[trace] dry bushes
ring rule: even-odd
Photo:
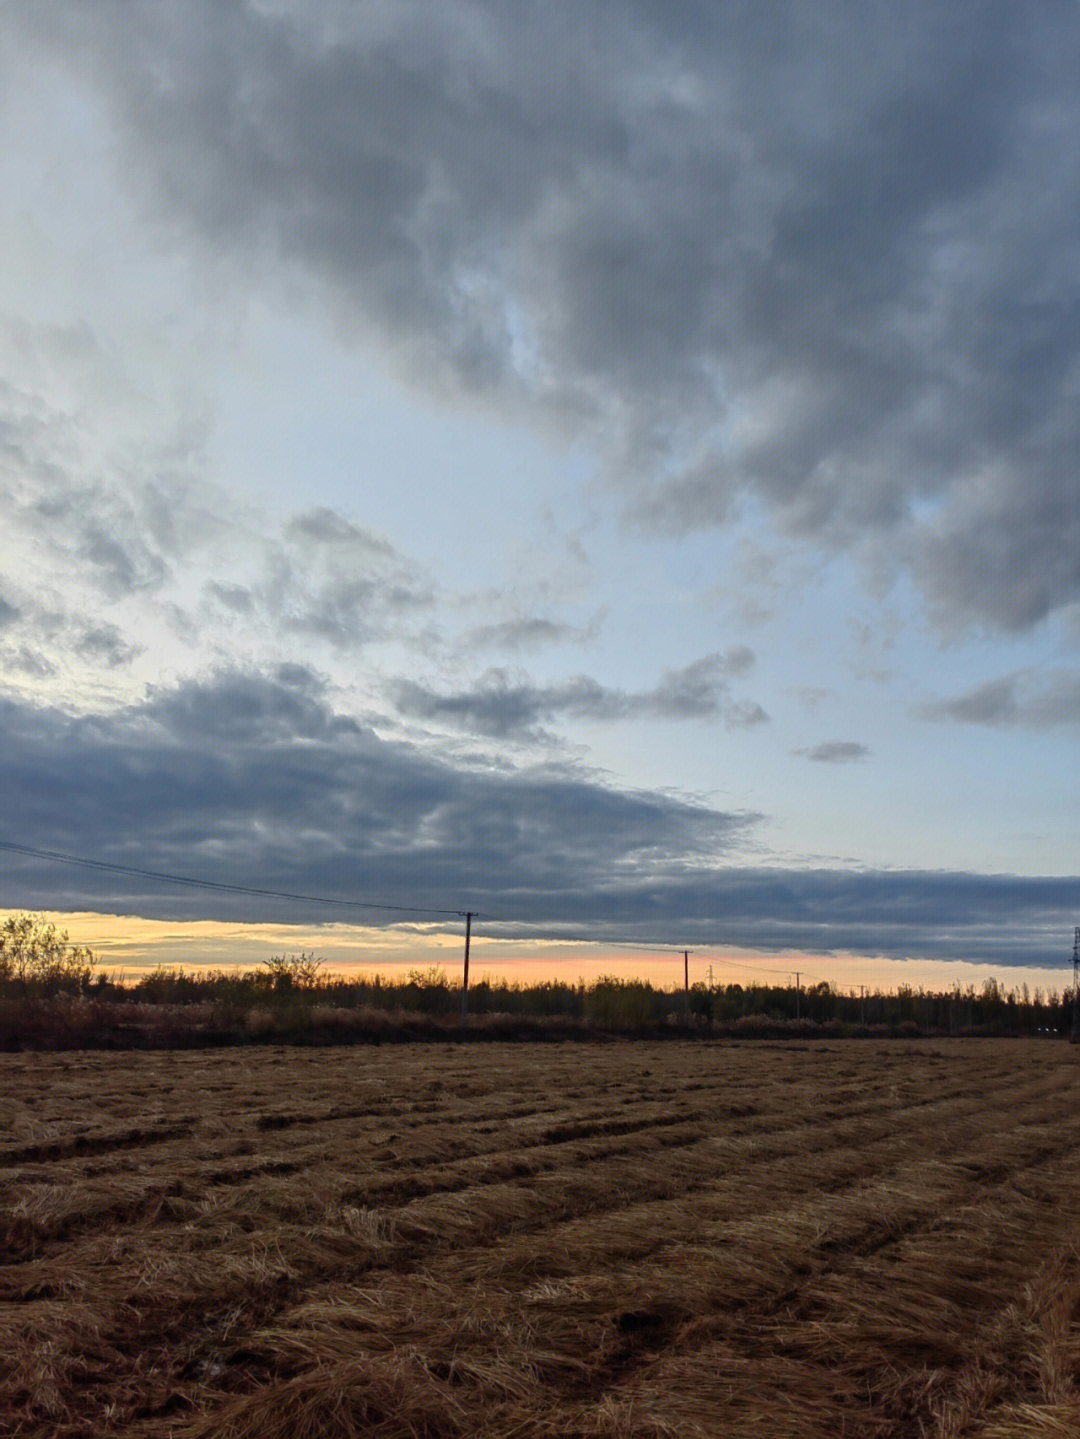
[[[0,1101],[10,1122],[0,1145],[0,1433],[225,1439],[492,1435],[525,1439],[697,1436],[1000,1439],[1080,1433],[1080,1117],[1075,1050],[1043,1043],[774,1045],[663,1045],[456,1047],[7,1056],[0,1059]]]

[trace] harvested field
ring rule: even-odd
[[[753,1436],[763,1439],[1080,1435],[1080,1054],[1054,1041],[849,1042],[824,1044],[438,1045],[353,1049],[7,1055],[0,1057],[0,1327],[0,1433],[306,1439],[322,1436]]]

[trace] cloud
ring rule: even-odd
[[[95,570],[98,583],[107,596],[116,598],[146,588],[159,588],[168,572],[162,557],[139,540],[133,538],[126,546],[100,523],[89,520],[81,524],[75,555],[77,559],[85,561]]]
[[[6,9],[7,43],[66,57],[110,100],[129,181],[151,221],[263,283],[272,272],[316,280],[339,327],[375,333],[419,383],[478,395],[610,442],[609,465],[639,522],[676,534],[722,523],[750,495],[786,530],[910,570],[943,624],[984,623],[1019,631],[1080,599],[1080,509],[1075,502],[1080,308],[1073,247],[1080,177],[1071,161],[1080,128],[1080,23],[1072,9],[1015,0],[848,7],[839,18],[791,2],[769,7],[664,6],[632,0],[604,9],[551,7],[528,14],[481,0],[453,0],[422,15],[404,0],[314,12],[297,5],[162,6],[155,0],[102,0],[91,8],[47,0]]]
[[[869,750],[867,746],[859,742],[838,740],[833,740],[820,743],[813,747],[796,750],[792,753],[803,756],[815,762],[826,763],[847,763],[862,760],[868,756]]]
[[[812,711],[817,709],[825,701],[834,697],[834,691],[826,687],[810,685],[790,687],[788,692],[796,698],[807,709]]]
[[[221,605],[226,611],[240,615],[249,615],[253,612],[255,601],[251,590],[246,586],[234,584],[221,584],[213,580],[205,585],[205,596]]]
[[[336,511],[324,507],[293,516],[285,525],[282,541],[267,544],[261,573],[253,580],[257,608],[284,632],[322,640],[338,650],[349,651],[398,630],[414,615],[433,606],[434,592],[430,581],[418,566],[397,552],[387,540],[356,525]],[[228,604],[230,598],[214,594]]]
[[[634,719],[679,720],[722,717],[730,728],[744,728],[766,722],[769,716],[754,702],[728,702],[725,676],[743,674],[754,662],[753,652],[743,645],[722,653],[707,655],[682,669],[665,671],[659,683],[651,690],[631,692],[605,687],[591,677],[578,675],[560,684],[539,687],[524,679],[514,679],[502,668],[491,668],[469,689],[443,694],[412,680],[397,681],[393,693],[399,712],[412,718],[447,723],[495,738],[537,738],[540,724],[568,718],[603,721],[618,721]]]
[[[0,314],[0,502],[4,509],[7,579],[30,594],[60,592],[89,611],[133,597],[141,604],[154,601],[175,578],[178,563],[221,532],[224,522],[212,497],[200,482],[203,434],[190,418],[140,392],[140,385],[88,327],[31,324]]]
[[[926,704],[918,711],[922,718],[999,727],[1045,728],[1080,725],[1080,674],[1065,671],[1049,672],[1022,670],[978,686],[960,695]]]
[[[126,641],[116,626],[109,623],[103,623],[85,627],[74,636],[73,648],[78,655],[89,663],[117,667],[128,663],[141,652],[141,648]]]
[[[6,646],[0,652],[0,672],[21,675],[37,680],[49,678],[56,673],[56,666],[41,650],[28,645]]]
[[[8,639],[18,630],[21,643],[6,651],[8,670],[51,675],[74,661],[73,676],[106,666],[116,671],[141,652],[177,659],[175,641],[204,655],[232,645],[245,627],[261,653],[303,640],[351,653],[373,639],[404,635],[434,598],[430,578],[389,543],[328,506],[305,509],[275,524],[203,479],[206,434],[201,422],[167,399],[140,393],[140,382],[89,327],[28,324],[0,314],[0,497],[5,529],[5,590],[0,627]],[[18,384],[2,379],[4,368],[20,377]]]
[[[465,638],[465,646],[473,648],[495,648],[507,650],[536,650],[546,646],[567,643],[581,643],[595,636],[599,628],[599,621],[582,627],[538,616],[514,619],[476,627]]]
[[[768,722],[769,716],[762,706],[756,702],[750,701],[739,701],[728,706],[724,713],[725,723],[729,729],[750,728]]]
[[[267,675],[233,671],[155,691],[137,705],[82,716],[1,701],[0,787],[6,798],[0,838],[109,863],[331,899],[326,906],[201,890],[140,876],[67,866],[7,852],[0,876],[0,905],[83,910],[177,919],[395,922],[394,912],[349,910],[344,902],[366,899],[443,909],[480,910],[479,931],[507,936],[636,939],[670,947],[693,942],[818,953],[830,951],[1062,967],[1063,980],[1080,879],[939,873],[763,868],[746,865],[759,816],[721,811],[659,792],[618,790],[570,767],[541,766],[518,770],[456,764],[403,743],[389,742],[330,706],[318,677],[295,663]]]
[[[386,539],[356,525],[334,510],[322,506],[296,515],[287,523],[287,537],[330,547],[348,549],[352,554],[361,553],[382,556],[393,555],[393,548]]]
[[[735,677],[744,675],[750,671],[756,662],[756,655],[750,647],[742,645],[732,647],[722,654],[713,655],[698,663],[702,665],[712,664],[718,672]]]
[[[573,769],[545,766],[517,771],[454,765],[406,744],[389,742],[329,706],[320,680],[303,666],[288,665],[267,676],[237,671],[153,691],[145,701],[105,714],[72,715],[8,701],[0,704],[5,740],[0,765],[6,815],[19,815],[18,826],[0,836],[101,860],[261,887],[421,906],[503,908],[503,894],[554,896],[580,886],[662,887],[689,862],[708,867],[746,841],[757,816],[717,811],[664,794],[613,789]],[[239,916],[252,902],[190,893],[148,880],[23,865],[17,873],[5,865],[4,902],[100,907],[150,914]],[[270,905],[276,914],[296,913],[294,907]]]
[[[726,869],[722,880],[723,930],[732,943],[762,948],[828,952],[840,951],[908,958],[960,959],[988,964],[1060,966],[1064,983],[1072,948],[1065,943],[1080,887],[1080,877],[1054,878],[919,871],[784,870]]]
[[[106,620],[91,622],[59,603],[47,603],[32,594],[20,595],[18,604],[8,604],[0,598],[0,630],[5,631],[0,647],[0,675],[45,679],[57,674],[59,661],[66,665],[74,661],[86,665],[89,671],[100,672],[101,668],[116,670],[129,665],[142,651],[142,647],[127,638],[118,626]]]

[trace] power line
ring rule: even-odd
[[[366,900],[353,900],[302,894],[191,877],[81,857],[12,842],[0,840],[0,849],[86,868],[120,873],[202,889],[312,903],[415,914],[441,914],[464,918],[466,910],[389,903]]]
[[[490,925],[514,923],[479,911],[444,907],[405,905],[369,900],[354,900],[306,894],[197,878],[79,856],[0,839],[0,849],[79,867],[152,879],[198,889],[299,902],[417,915],[444,915],[464,919],[486,918]],[[632,948],[658,954],[670,953],[681,954],[687,946],[608,937],[552,935],[539,937],[541,942],[579,944],[610,948]],[[791,971],[723,959],[720,964],[761,973],[787,974]],[[711,946],[697,941],[697,948],[723,948],[721,943]]]
[[[600,936],[567,936],[563,934],[539,934],[539,940],[551,944],[575,944],[638,949],[658,954],[670,952],[681,954],[685,945],[659,942],[653,943],[641,940],[627,940],[616,937]],[[499,942],[511,943],[526,941],[536,942],[536,937],[528,935],[507,937],[491,934],[490,938]],[[507,924],[513,922],[485,916],[488,920],[488,927],[497,924]]]
[[[506,936],[489,934],[489,938],[497,943],[540,942],[551,944],[577,944],[608,948],[637,949],[657,954],[671,953],[681,956],[688,945],[682,944],[651,943],[641,940],[630,940],[606,936],[567,935],[556,933],[552,934]],[[792,969],[762,966],[718,956],[717,963],[723,966],[743,969],[755,972],[788,976],[797,972]],[[724,948],[724,941],[711,942],[695,940],[692,946],[697,953]],[[484,915],[489,931],[493,926],[515,923],[495,916]],[[813,980],[819,977],[804,971],[799,971],[803,977]]]
[[[790,981],[792,975],[799,976],[803,979],[817,982],[822,978],[804,970],[784,969],[748,964],[741,962],[729,960],[722,956],[715,956],[715,963],[721,967],[732,967],[757,973],[783,976]]]

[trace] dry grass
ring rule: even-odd
[[[1080,1435],[1080,1055],[1061,1044],[1017,1041],[882,1043],[835,1044],[510,1046],[0,1056],[0,1432],[29,1436],[171,1436],[175,1439],[335,1439],[339,1436],[627,1439],[722,1435],[777,1439],[1011,1439]]]

